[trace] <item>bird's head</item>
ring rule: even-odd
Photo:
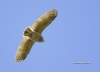
[[[23,36],[31,36],[33,32],[30,27],[28,27],[26,28],[25,29],[23,33]]]

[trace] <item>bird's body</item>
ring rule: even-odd
[[[24,32],[23,35],[24,36],[25,36],[31,40],[35,42],[43,42],[44,40],[42,36],[42,35],[35,31],[34,31],[29,27],[27,27]]]
[[[32,47],[35,42],[43,42],[44,40],[41,34],[44,29],[55,19],[57,15],[57,11],[54,9],[52,10],[51,10],[47,12],[38,19],[36,21],[33,25],[32,28],[28,27],[24,30],[23,34],[24,38],[21,43],[18,49],[15,57],[15,61],[18,62],[22,61],[26,58],[30,51]]]

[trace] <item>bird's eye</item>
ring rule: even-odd
[[[26,30],[25,33],[28,33]]]

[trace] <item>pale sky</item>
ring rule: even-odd
[[[0,0],[0,32],[1,30],[0,38],[1,42],[0,55],[0,72],[100,72],[100,46],[100,0],[58,0],[60,1],[54,0],[6,0]],[[23,38],[22,34],[25,28],[32,25],[40,16],[51,9],[55,9],[58,10],[58,15],[56,19],[43,31],[42,35],[44,38],[45,42],[41,43],[35,43],[32,48],[31,51],[28,56],[24,61],[18,63],[14,61],[15,55],[19,45],[21,42]],[[86,62],[90,62],[87,64],[73,64],[73,62],[81,62],[79,63]]]

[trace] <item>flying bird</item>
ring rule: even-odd
[[[42,33],[45,28],[56,18],[58,14],[56,9],[53,9],[49,11],[44,14],[33,23],[32,27],[29,27],[25,28],[24,33],[23,31],[23,36],[24,38],[20,44],[18,48],[17,52],[15,56],[15,60],[16,62],[20,62],[24,60],[25,60],[25,59],[29,53],[32,47],[35,42],[44,42],[44,38],[42,37]]]

